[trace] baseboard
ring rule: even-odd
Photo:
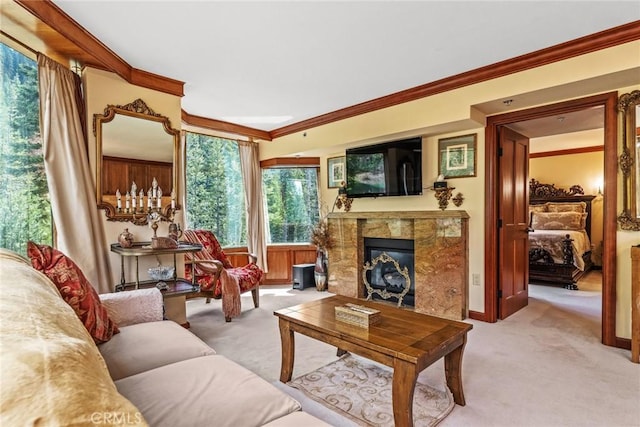
[[[629,350],[631,350],[631,339],[625,338],[616,337],[615,343],[615,347],[624,349]]]
[[[475,320],[487,322],[491,323],[495,323],[490,320],[489,316],[485,313],[470,310],[469,313],[469,318]]]

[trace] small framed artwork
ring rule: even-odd
[[[444,176],[444,178],[476,177],[476,146],[477,134],[472,134],[448,138],[438,139],[438,166],[439,174]]]
[[[327,159],[328,188],[338,188],[345,179],[345,155],[340,157],[332,157]]]

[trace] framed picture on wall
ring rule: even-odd
[[[444,178],[476,177],[476,146],[477,134],[471,134],[448,138],[438,139],[438,166],[439,174],[444,176]]]
[[[328,184],[328,188],[338,188],[345,179],[345,156],[341,156],[339,157],[332,157],[327,159],[327,168]]]

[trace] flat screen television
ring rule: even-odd
[[[422,195],[422,137],[413,138],[354,148],[346,149],[346,192],[348,197],[354,198],[369,197],[415,195]]]

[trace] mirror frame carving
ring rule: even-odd
[[[103,114],[94,114],[93,127],[93,132],[96,139],[96,198],[98,208],[104,210],[108,221],[131,222],[137,225],[144,225],[148,223],[148,216],[144,214],[124,213],[118,212],[115,206],[103,199],[102,188],[103,158],[102,150],[103,124],[111,122],[119,114],[160,123],[166,133],[173,137],[173,169],[172,184],[175,192],[176,202],[175,211],[182,207],[177,203],[180,199],[178,181],[178,168],[180,131],[171,127],[170,119],[150,109],[143,100],[139,98],[128,104],[124,105],[115,105],[109,104],[104,110]],[[162,211],[163,216],[170,216],[171,207],[169,203]]]
[[[640,231],[640,222],[637,196],[638,186],[640,183],[636,182],[636,168],[640,167],[639,161],[636,157],[636,141],[638,137],[636,129],[637,124],[635,119],[636,115],[635,109],[640,105],[640,90],[636,90],[629,93],[624,94],[619,97],[617,108],[622,120],[622,144],[621,153],[619,157],[619,166],[623,176],[622,184],[623,194],[623,212],[618,216],[618,220],[621,230]]]

